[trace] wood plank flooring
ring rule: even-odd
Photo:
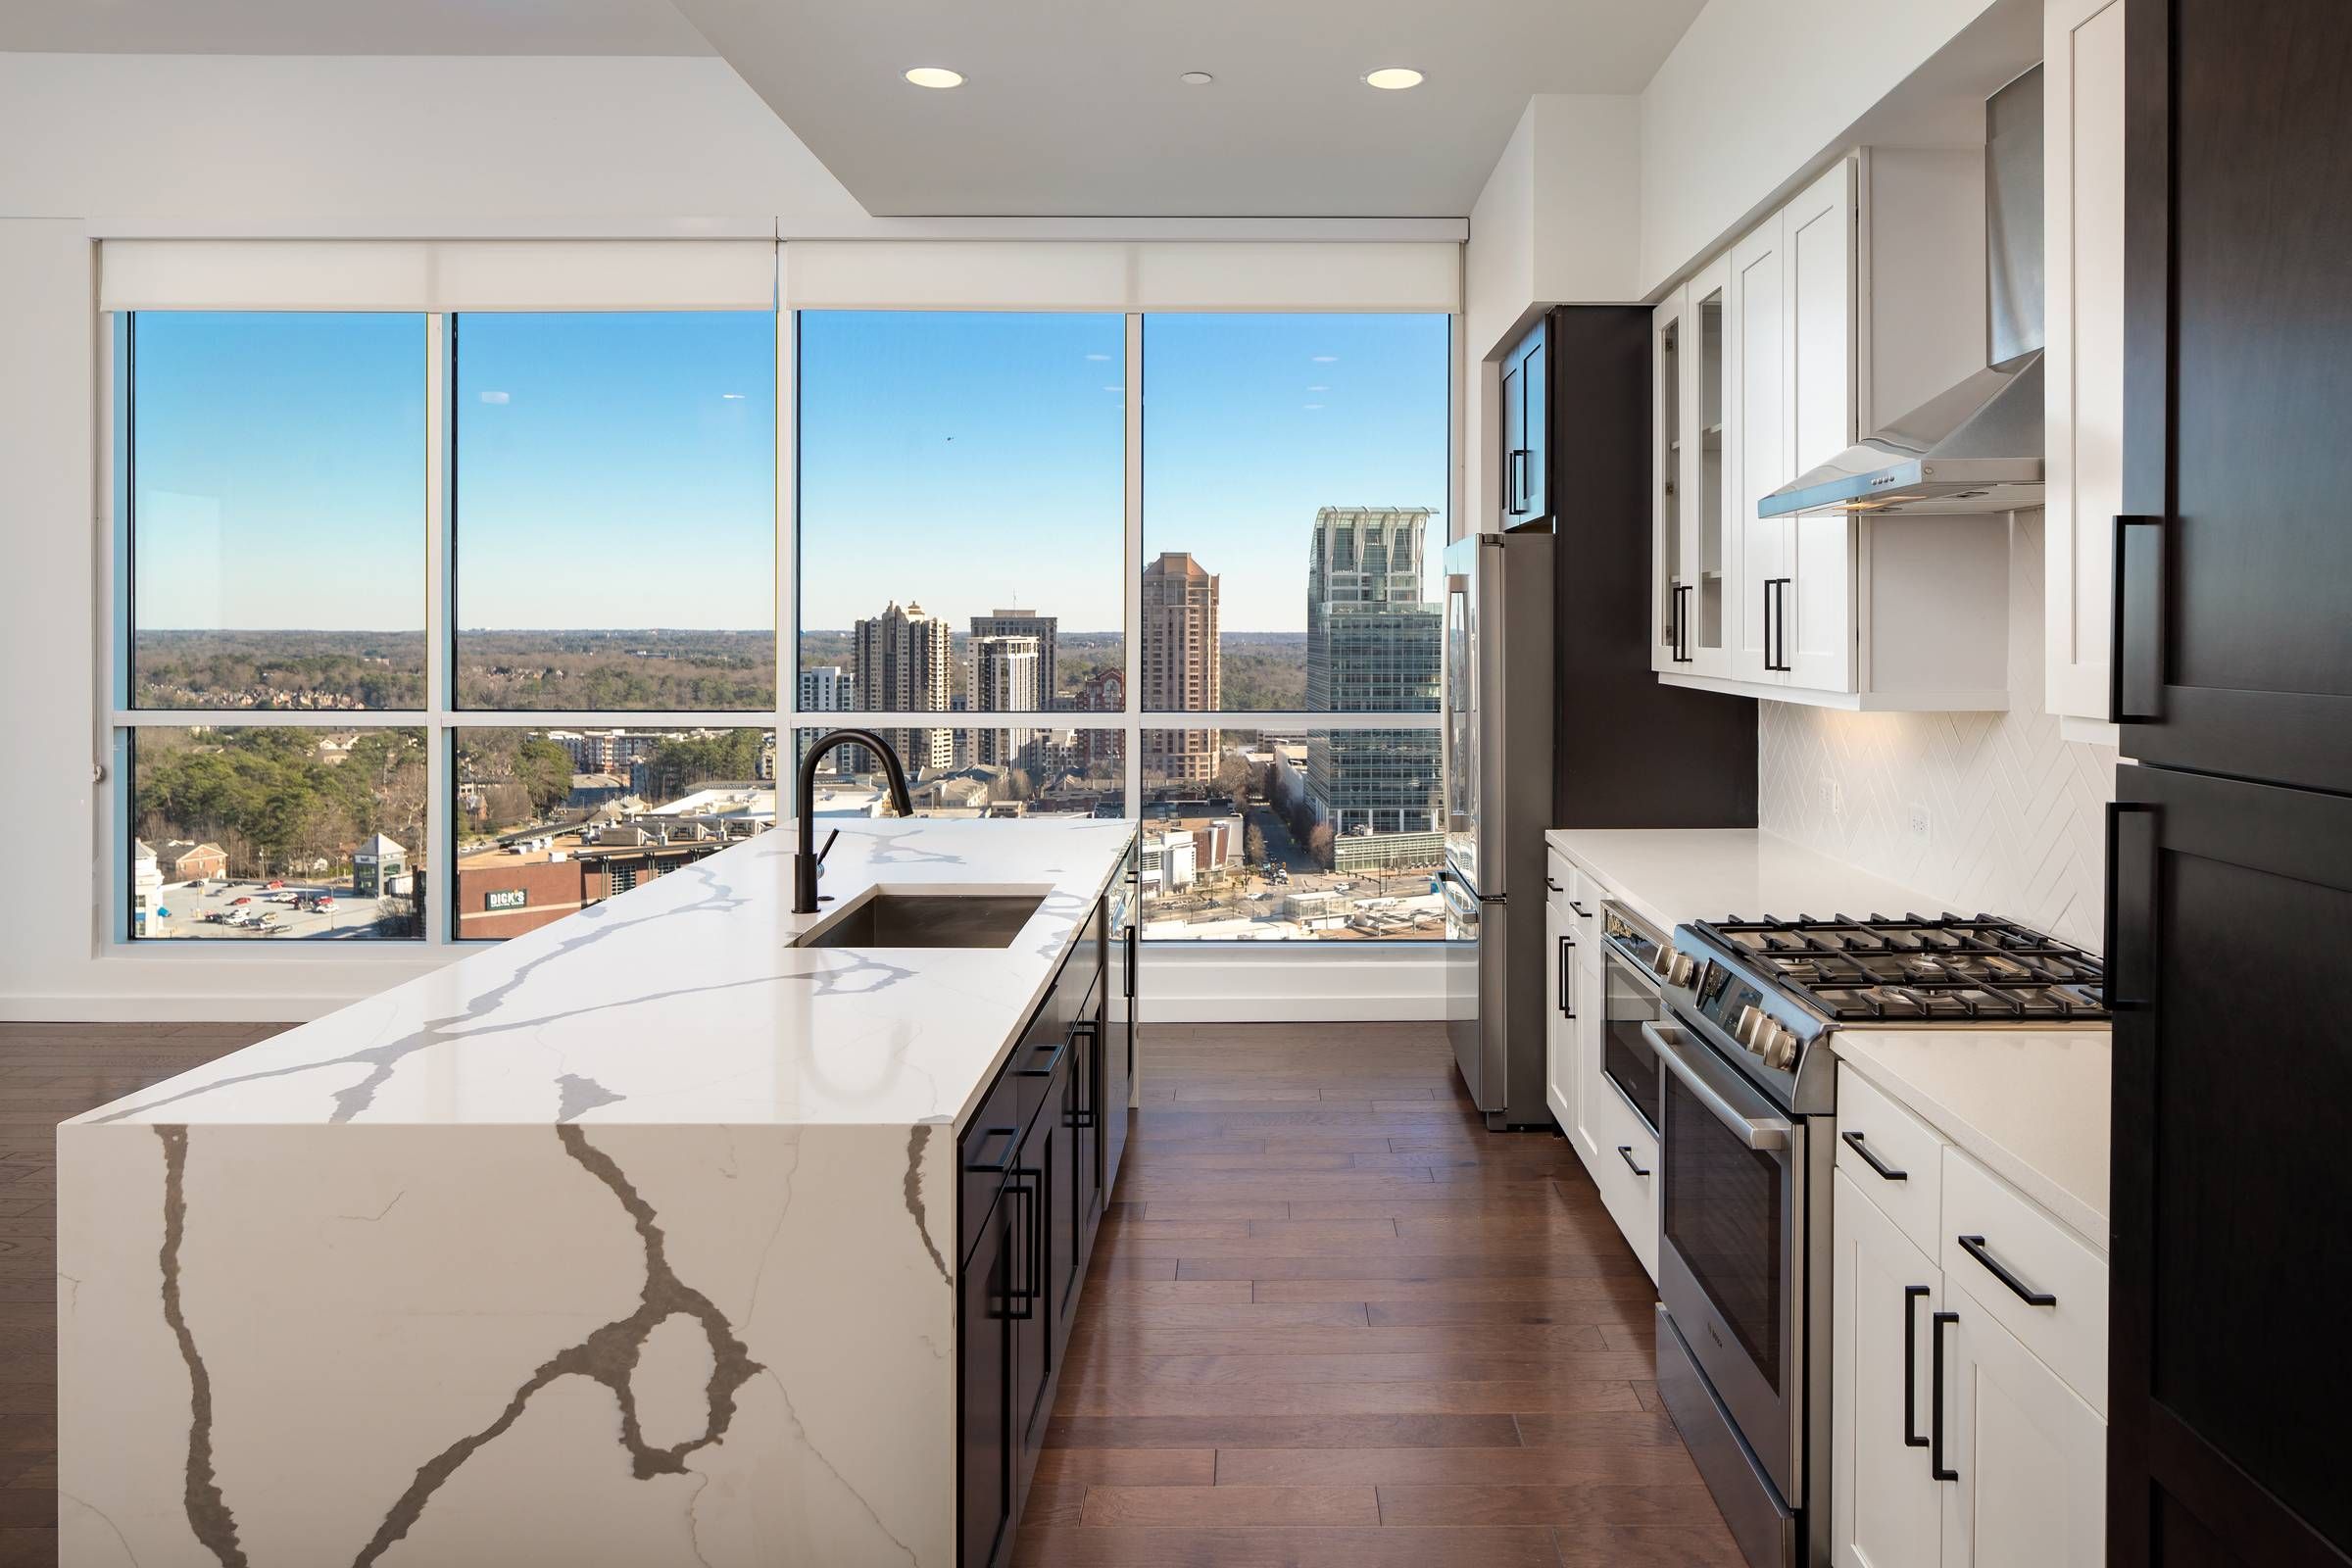
[[[1651,1386],[1650,1288],[1563,1140],[1488,1134],[1461,1096],[1441,1031],[1431,1025],[1157,1026],[1149,1037],[1144,1109],[1103,1232],[1017,1553],[1023,1568],[1736,1568],[1738,1555]],[[55,1562],[55,1122],[273,1033],[275,1025],[0,1025],[0,1568]]]
[[[278,1024],[95,1025],[91,1024],[0,1024],[0,1568],[28,1568],[57,1562],[55,1127],[56,1123],[280,1031]]]
[[[1102,1236],[1015,1556],[1019,1568],[1441,1568],[1451,1563],[1493,1568],[1737,1568],[1739,1554],[1655,1394],[1650,1286],[1562,1138],[1489,1134],[1463,1095],[1439,1025],[1359,1025],[1153,1026],[1145,1049],[1144,1104]]]

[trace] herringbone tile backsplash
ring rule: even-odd
[[[1854,713],[1771,702],[1759,704],[1759,826],[1926,894],[1957,910],[2000,913],[2095,950],[2102,939],[2103,807],[2114,795],[2115,749],[2062,740],[2058,719],[2043,710],[2043,515],[2038,510],[2013,514],[2010,554],[2009,683],[2013,707],[2007,712]],[[1914,808],[1926,808],[1926,835],[1913,828]]]

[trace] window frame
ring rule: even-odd
[[[775,247],[779,295],[770,305],[774,352],[775,698],[772,710],[691,711],[461,709],[455,689],[455,462],[454,309],[424,309],[425,442],[425,705],[416,709],[320,711],[137,708],[133,703],[131,536],[135,308],[105,308],[99,314],[100,501],[98,612],[103,674],[95,788],[100,955],[172,962],[253,963],[387,963],[420,969],[499,942],[456,935],[456,733],[463,729],[765,728],[776,738],[778,821],[793,814],[792,739],[804,727],[935,725],[940,715],[870,710],[802,713],[797,707],[800,640],[798,463],[799,327],[803,308],[781,294],[788,241]],[[244,944],[134,937],[132,751],[137,729],[224,723],[242,727],[423,728],[426,748],[428,895],[421,939]],[[1223,301],[1123,310],[1124,470],[1122,616],[1128,706],[1120,712],[990,712],[986,728],[1112,729],[1123,734],[1125,820],[1144,820],[1143,733],[1163,728],[1272,731],[1428,729],[1442,733],[1442,712],[1362,712],[1146,710],[1140,704],[1144,526],[1143,333],[1146,314],[1383,314],[1371,302],[1285,303],[1255,310]],[[1452,308],[1394,310],[1388,314],[1445,315],[1447,321],[1447,542],[1465,532],[1464,317],[1457,299]],[[1318,961],[1345,961],[1358,944],[1170,939],[1154,945],[1161,954],[1213,953],[1220,963],[1242,951],[1266,963],[1319,954]],[[1377,954],[1440,953],[1459,945],[1437,940],[1386,939],[1366,946]],[[1107,314],[1100,301],[1055,307],[1026,301],[1004,310]],[[542,307],[503,302],[498,310],[580,314],[576,301],[550,301]],[[342,307],[302,303],[288,311],[336,315]],[[957,713],[956,727],[972,727],[977,714]]]

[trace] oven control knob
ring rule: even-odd
[[[1792,1065],[1797,1054],[1797,1040],[1792,1032],[1777,1024],[1767,1023],[1760,1029],[1758,1043],[1759,1053],[1765,1065],[1776,1070],[1786,1070]]]
[[[1695,960],[1676,950],[1666,949],[1662,955],[1660,972],[1668,984],[1680,987],[1690,985],[1696,967]]]

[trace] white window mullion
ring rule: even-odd
[[[1124,512],[1125,570],[1123,590],[1125,695],[1123,714],[1124,746],[1125,817],[1132,822],[1141,822],[1143,793],[1141,701],[1142,573],[1144,566],[1144,480],[1143,462],[1144,317],[1138,312],[1125,316],[1124,391]]]
[[[456,316],[438,313],[427,315],[426,511],[427,518],[425,621],[426,757],[426,870],[420,906],[425,944],[438,950],[454,940],[457,892],[454,753],[448,722],[453,698],[454,612],[455,433],[451,392],[455,381]]]
[[[798,777],[795,738],[797,729],[800,618],[798,601],[797,318],[782,294],[785,247],[776,246],[778,301],[775,322],[775,486],[776,510],[774,624],[777,630],[775,723],[777,826],[798,815],[802,806],[793,796]]]

